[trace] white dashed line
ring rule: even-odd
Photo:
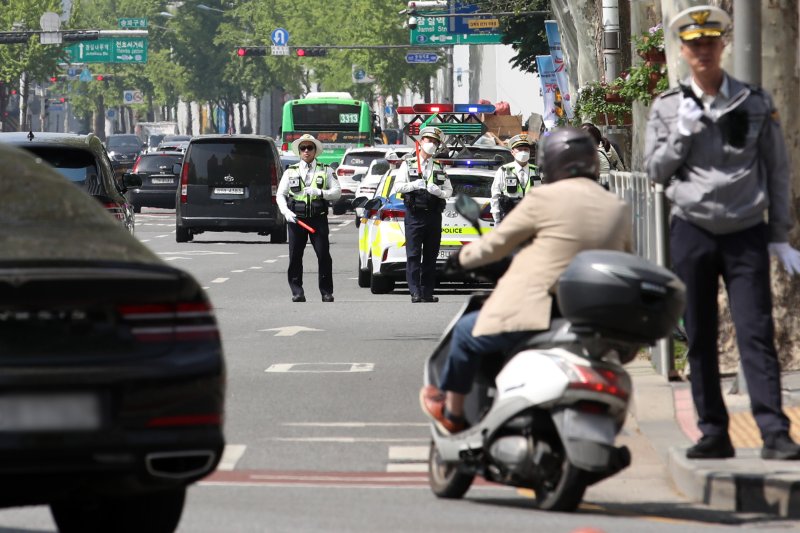
[[[287,254],[285,255],[280,255],[277,257],[282,258],[287,258],[290,256]]]
[[[150,242],[151,239],[141,239],[140,242],[144,243],[149,242]]]
[[[227,444],[224,448],[223,454],[217,469],[224,471],[233,471],[237,463],[243,455],[246,449],[246,445],[235,445]]]
[[[248,268],[251,270],[263,269],[263,267],[259,266],[253,266]]]
[[[213,280],[212,279],[211,283],[223,283],[230,279],[228,278],[217,278]]]
[[[274,263],[278,260],[274,259],[272,259],[263,261],[265,263]]]
[[[164,238],[169,237],[169,234],[165,235],[159,235],[154,238]]]
[[[244,270],[232,270],[231,273],[239,273],[244,272]]]

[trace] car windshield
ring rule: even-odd
[[[155,156],[144,156],[140,159],[136,169],[137,172],[162,172],[171,174],[174,163],[181,163],[183,158],[182,155],[157,155]]]
[[[475,198],[491,198],[491,185],[493,181],[493,176],[488,176],[472,174],[457,174],[447,173],[453,188],[453,196],[460,193]]]
[[[142,146],[139,140],[136,136],[132,135],[130,136],[122,136],[120,137],[110,136],[107,141],[107,149],[112,150],[130,149],[137,150]]]
[[[93,154],[86,150],[64,147],[54,147],[22,146],[52,166],[70,181],[84,189],[90,194],[95,195],[103,194],[103,188]]]
[[[384,158],[386,154],[383,152],[357,152],[351,153],[345,155],[341,165],[360,166],[368,167],[373,160]]]
[[[164,138],[164,134],[159,134],[161,135],[150,135],[148,139],[148,144],[150,147],[154,147],[158,145]]]
[[[246,183],[268,183],[272,163],[272,152],[265,142],[236,140],[227,142],[198,142],[192,145],[189,157],[190,162],[189,179],[190,183],[202,185],[226,186],[233,182],[241,184]]]

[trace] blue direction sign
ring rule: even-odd
[[[277,28],[271,32],[271,40],[274,46],[287,46],[289,39],[289,33],[286,29],[282,28]]]
[[[405,59],[407,63],[414,64],[426,64],[435,63],[438,61],[439,57],[437,53],[423,52],[413,52],[406,54]]]

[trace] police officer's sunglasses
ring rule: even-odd
[[[317,148],[316,147],[315,145],[302,145],[304,146],[299,146],[298,149],[300,151],[313,151]]]

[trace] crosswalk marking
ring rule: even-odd
[[[416,473],[427,472],[428,468],[429,446],[390,446],[388,450],[388,462],[386,467],[386,471],[396,473],[409,472]]]

